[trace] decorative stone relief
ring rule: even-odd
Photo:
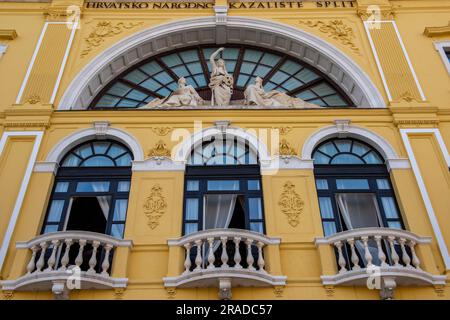
[[[291,147],[290,143],[285,139],[282,139],[279,144],[279,155],[282,156],[295,156],[296,154],[295,149]]]
[[[284,287],[285,286],[274,286],[273,290],[274,294],[277,298],[281,298],[283,297]]]
[[[324,287],[326,294],[326,296],[330,297],[334,296],[335,292],[335,287],[331,285],[328,285],[324,286]]]
[[[360,53],[358,48],[354,42],[355,36],[353,29],[341,20],[332,20],[327,22],[321,21],[315,21],[308,20],[304,21],[300,21],[300,23],[312,28],[318,28],[319,31],[326,34],[330,37],[341,42],[342,45],[348,46],[356,53]]]
[[[113,23],[109,21],[100,21],[93,27],[92,31],[85,39],[86,46],[81,53],[81,57],[85,57],[87,55],[96,47],[100,46],[104,42],[106,38],[112,37],[121,33],[125,30],[130,29],[143,24],[143,22],[121,22]]]
[[[12,300],[14,296],[14,291],[10,290],[4,290],[2,291],[4,299],[5,300]]]
[[[173,129],[170,127],[153,127],[151,128],[154,133],[159,136],[165,136]]]
[[[150,150],[148,156],[151,157],[169,157],[171,156],[171,152],[170,151],[167,147],[163,140],[159,140],[156,144],[155,147]]]
[[[174,298],[176,294],[176,288],[174,287],[166,287],[166,291],[167,293],[168,299],[174,299]]]
[[[162,188],[157,184],[152,187],[150,195],[147,198],[143,206],[144,212],[148,219],[148,224],[151,229],[155,229],[159,224],[159,220],[165,212],[167,208],[167,203],[165,199],[162,195]]]
[[[301,197],[295,192],[295,186],[292,182],[288,181],[284,184],[282,193],[278,203],[281,208],[282,213],[283,213],[287,216],[288,222],[292,227],[296,227],[299,223],[300,215],[303,211],[304,203]]]
[[[125,288],[115,288],[114,291],[114,299],[119,300],[123,299],[124,291],[125,293]]]
[[[445,286],[443,285],[436,285],[435,287],[434,285],[434,290],[437,296],[440,297],[445,297]]]
[[[27,103],[32,104],[33,104],[33,105],[38,103],[41,102],[41,99],[39,95],[35,94],[31,94],[26,100]]]
[[[280,135],[285,136],[292,131],[293,128],[291,126],[288,126],[284,127],[280,127],[278,128]]]

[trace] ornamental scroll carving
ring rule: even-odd
[[[106,38],[111,37],[117,35],[121,33],[126,29],[130,29],[143,24],[143,22],[121,22],[113,23],[109,21],[101,21],[96,24],[91,33],[84,39],[86,46],[81,53],[82,58],[89,54],[94,48],[100,46],[104,42]]]
[[[157,184],[152,187],[150,195],[147,198],[143,206],[144,212],[148,219],[148,224],[151,229],[155,229],[159,224],[159,220],[164,214],[167,208],[167,204],[166,200],[162,194],[162,188]]]
[[[332,20],[327,22],[319,21],[314,21],[309,20],[305,21],[300,21],[300,23],[304,24],[312,28],[318,28],[319,31],[326,34],[330,37],[340,42],[344,45],[347,46],[356,53],[360,53],[359,48],[355,45],[354,40],[356,38],[353,29],[341,20]]]
[[[295,185],[289,181],[284,184],[282,193],[280,199],[278,203],[281,209],[282,213],[286,215],[289,223],[292,227],[296,227],[299,223],[300,215],[303,211],[304,203],[301,197],[297,194],[295,190]]]

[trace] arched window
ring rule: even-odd
[[[390,179],[383,158],[379,152],[364,142],[352,139],[333,139],[324,142],[317,146],[313,153],[315,177],[324,232],[326,236],[345,230],[368,227],[376,227],[405,228],[402,220]]]
[[[251,149],[246,141],[234,137],[216,136],[207,139],[193,149],[188,160],[188,165],[186,169],[185,182],[184,221],[183,233],[188,234],[207,229],[226,228],[246,229],[261,233],[265,231],[261,178],[257,154]]]
[[[224,51],[220,54],[220,58],[224,59],[229,73],[233,75],[234,81],[234,89],[231,101],[238,101],[244,99],[244,89],[258,77],[262,78],[265,91],[277,90],[317,105],[325,107],[354,107],[354,103],[344,93],[335,82],[319,70],[296,58],[280,53],[257,47],[227,45]],[[192,85],[204,100],[211,100],[211,91],[208,86],[211,68],[209,57],[218,47],[202,46],[193,48],[186,48],[161,54],[150,58],[139,63],[125,71],[109,83],[93,100],[89,108],[135,108],[144,106],[155,98],[162,98],[171,94],[177,87],[178,78],[185,77],[187,84]]]
[[[123,237],[130,188],[132,155],[129,149],[120,143],[114,141],[104,140],[99,141],[95,140],[86,142],[77,146],[66,154],[60,163],[60,167],[57,173],[53,190],[47,211],[45,222],[42,229],[42,233],[70,230],[88,231],[106,234],[119,238]]]

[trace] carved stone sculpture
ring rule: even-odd
[[[210,57],[210,61],[212,69],[209,86],[212,90],[211,105],[222,106],[226,106],[230,104],[231,97],[233,90],[233,77],[228,73],[226,69],[225,62],[223,59],[218,59],[216,63],[215,58],[225,48],[218,48]]]
[[[302,99],[291,97],[285,93],[274,90],[267,92],[266,93],[263,87],[262,80],[259,76],[255,78],[255,83],[248,85],[244,93],[246,105],[258,105],[268,107],[281,107],[304,108],[320,108],[319,106],[303,101]]]
[[[163,99],[155,99],[150,102],[143,108],[166,107],[196,106],[203,104],[203,99],[199,96],[195,89],[191,85],[187,85],[185,77],[181,77],[178,81],[178,88],[167,97]]]

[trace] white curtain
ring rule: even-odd
[[[371,194],[357,193],[342,193],[336,195],[338,206],[347,229],[353,229],[371,227],[380,227],[381,225],[379,219],[380,216],[378,206],[375,195]],[[369,240],[368,244],[370,252],[373,258],[372,263],[376,265],[379,265],[378,253],[377,246],[374,240]],[[361,241],[356,241],[355,247],[363,260],[364,260],[364,247]]]
[[[106,221],[108,220],[108,217],[110,205],[110,196],[98,196],[96,197],[103,213]],[[98,183],[99,182],[91,182],[92,187],[95,192],[104,192],[104,190],[100,182],[100,186]]]
[[[219,195],[205,195],[205,229],[228,228],[233,214],[236,202],[237,195],[227,194],[223,194]],[[214,253],[218,248],[220,244],[220,240],[215,240],[213,246]],[[206,255],[208,252],[208,247],[209,246],[205,245],[205,249]]]

